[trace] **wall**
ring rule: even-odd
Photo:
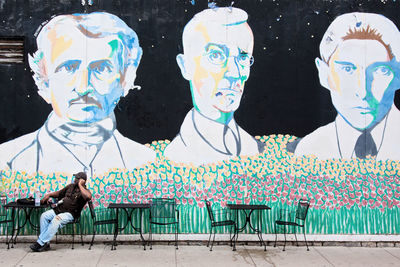
[[[24,37],[24,62],[17,64],[0,64],[1,93],[0,132],[0,165],[2,169],[2,189],[11,199],[31,195],[36,187],[43,193],[59,189],[71,182],[73,172],[86,171],[89,175],[88,185],[96,206],[106,206],[110,202],[148,201],[151,197],[175,197],[181,207],[181,232],[203,233],[209,230],[203,199],[209,199],[223,207],[229,202],[266,203],[273,209],[266,214],[266,232],[271,232],[279,209],[293,205],[304,197],[312,201],[306,232],[322,234],[399,234],[400,182],[399,110],[399,34],[395,25],[399,25],[399,3],[395,1],[235,1],[233,6],[246,12],[238,10],[216,9],[214,5],[229,6],[231,1],[71,1],[33,1],[0,2],[0,36]],[[65,17],[61,14],[108,12],[90,19]],[[349,12],[373,12],[384,16],[347,15],[328,28],[336,17]],[[208,7],[212,9],[191,26],[187,24],[195,15]],[[356,28],[365,29],[348,40],[342,38]],[[182,44],[182,30],[189,31]],[[377,32],[366,31],[368,25]]]

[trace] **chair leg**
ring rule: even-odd
[[[309,249],[306,238],[305,231],[305,227],[303,227],[303,231],[305,242],[307,247],[307,251],[309,251]]]
[[[277,229],[276,222],[274,227],[275,233],[275,240],[274,247],[276,247],[277,239]]]
[[[284,244],[283,251],[285,251],[286,241],[286,227],[284,224],[283,228],[284,226]]]
[[[20,231],[19,224],[19,219],[20,217],[18,212],[17,223],[17,227],[18,229],[16,231],[16,236],[15,234],[13,242],[15,246],[17,242],[17,240],[16,242],[18,236],[19,236]]]
[[[212,251],[213,245],[215,241],[216,228],[215,230],[214,228],[214,231],[213,240],[211,244],[210,251]]]
[[[260,246],[263,246],[264,244],[262,236],[262,221],[261,223],[262,218],[261,214],[261,210],[259,210],[257,215],[258,215],[257,219],[258,227],[257,235],[258,235],[260,243]]]
[[[293,226],[293,229],[295,237],[297,248],[299,246],[296,233],[296,226]]]
[[[6,224],[6,241],[7,249],[9,249],[9,245],[8,234],[8,230],[9,226],[8,225],[8,221]]]
[[[176,249],[178,249],[177,240],[177,227],[175,224],[175,245]]]
[[[116,239],[118,234],[118,225],[116,224],[114,224],[114,233],[113,242],[111,248],[111,250],[116,250],[117,243]]]
[[[212,234],[212,230],[213,228],[211,225],[211,228],[208,242],[207,243],[207,247],[209,247],[210,242]]]
[[[75,224],[72,224],[72,248],[70,249],[74,249],[74,238]]]
[[[175,237],[176,249],[178,249],[178,239],[179,229],[179,225],[180,224],[176,223],[176,236]]]
[[[89,248],[90,251],[91,249],[91,248],[93,245],[94,240],[96,233],[96,227],[97,226],[93,225],[93,234],[91,242]]]
[[[79,224],[79,228],[81,239],[81,245],[84,246],[83,237],[82,229],[81,224]]]
[[[15,231],[15,210],[13,207],[11,210],[11,236],[9,240],[8,241],[8,248],[11,241],[11,248],[14,248],[14,244],[13,240]]]
[[[149,242],[150,250],[152,250],[152,224],[150,224],[149,231]]]
[[[230,234],[230,246],[232,247],[233,246],[232,239],[232,226],[233,228],[232,224],[229,231],[231,232],[229,232]]]
[[[235,237],[233,251],[236,251],[236,245],[238,240],[239,230],[238,226],[239,224],[238,220],[237,219],[237,223],[235,227]],[[236,210],[237,212],[239,211],[237,210]]]
[[[260,232],[259,235],[260,242],[260,246],[264,246],[264,251],[266,251],[266,244],[265,244],[262,236],[262,232]]]
[[[174,231],[175,241],[175,245],[176,249],[178,249],[177,240],[177,226],[178,225],[174,224],[175,232]]]

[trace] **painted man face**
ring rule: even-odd
[[[354,128],[361,130],[371,127],[383,119],[393,104],[394,94],[396,88],[391,84],[395,77],[396,61],[390,61],[389,55],[385,47],[379,42],[375,40],[365,40],[351,39],[342,42],[332,56],[329,62],[329,76],[328,81],[331,92],[332,101],[339,114]]]
[[[48,38],[51,45],[45,55],[48,79],[48,85],[50,92],[49,100],[55,113],[61,118],[74,122],[83,123],[90,123],[99,121],[109,116],[113,111],[119,99],[123,94],[123,89],[120,81],[123,79],[120,67],[119,57],[121,53],[121,44],[115,36],[109,36],[102,38],[91,38],[85,35],[76,29],[70,30],[66,33],[64,27],[64,31],[58,30],[49,31]]]
[[[237,25],[225,26],[214,24],[209,24],[200,22],[195,28],[195,32],[199,35],[196,39],[197,45],[184,51],[186,59],[193,68],[191,75],[190,80],[193,101],[195,108],[208,117],[217,120],[232,116],[234,111],[238,109],[245,85],[250,73],[250,66],[253,61],[252,55],[253,47],[253,35],[251,30],[247,23],[242,23]]]

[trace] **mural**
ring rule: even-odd
[[[271,233],[278,209],[287,208],[303,198],[310,199],[312,206],[307,221],[306,232],[320,234],[400,234],[400,184],[400,136],[398,95],[400,68],[400,34],[395,24],[399,25],[398,9],[395,2],[354,6],[349,2],[331,3],[312,0],[296,1],[247,1],[228,6],[216,1],[121,1],[116,4],[105,1],[78,1],[68,8],[61,2],[35,5],[38,15],[22,26],[12,21],[0,29],[2,35],[10,32],[25,36],[27,62],[21,65],[0,65],[0,77],[4,83],[1,90],[0,121],[0,191],[11,200],[32,195],[37,188],[42,194],[59,189],[71,182],[73,172],[86,171],[89,175],[87,186],[93,193],[94,207],[105,207],[112,202],[147,202],[154,197],[171,197],[177,200],[181,214],[180,233],[204,233],[209,231],[204,199],[208,199],[224,209],[228,203],[263,203],[273,208],[265,214],[265,233]],[[0,4],[0,16],[8,17],[11,3]],[[86,209],[84,231],[90,232],[90,217]],[[14,17],[23,17],[30,12],[23,10]],[[38,90],[29,91],[34,82]],[[320,54],[315,60],[319,44]]]
[[[244,92],[244,86],[250,74],[250,67],[253,63],[254,59],[252,55],[254,41],[252,32],[247,22],[247,13],[240,9],[231,7],[229,8],[220,8],[208,9],[196,14],[185,27],[182,38],[184,53],[177,56],[177,62],[184,78],[189,81],[194,107],[186,116],[181,126],[179,134],[172,141],[165,150],[165,156],[175,161],[199,165],[228,159],[233,156],[257,154],[263,150],[263,145],[258,142],[237,124],[234,118],[234,113],[239,107],[241,98]]]
[[[392,159],[399,160],[400,156],[399,144],[400,129],[399,125],[400,113],[393,103],[395,91],[400,87],[400,64],[398,60],[400,51],[400,34],[396,26],[389,20],[381,15],[368,13],[349,13],[337,17],[328,28],[320,44],[321,59],[317,57],[315,62],[318,70],[321,85],[328,89],[331,94],[332,102],[338,113],[334,122],[319,128],[299,141],[295,151],[296,155],[314,154],[321,159],[338,158],[364,158],[368,155],[373,156],[380,160]]]
[[[112,168],[133,168],[155,158],[154,151],[121,135],[116,128],[116,122],[113,111],[120,98],[133,89],[136,72],[142,53],[136,33],[116,16],[103,12],[98,13],[65,15],[53,17],[41,30],[37,38],[38,51],[29,57],[29,64],[34,73],[33,77],[38,88],[38,93],[53,109],[46,122],[39,130],[0,145],[1,164],[3,168],[8,167],[13,170],[22,170],[28,172],[70,172],[77,169],[91,174],[104,172]]]
[[[273,233],[273,223],[280,208],[288,208],[302,198],[310,199],[312,205],[305,230],[310,233],[329,234],[396,234],[400,232],[400,225],[396,223],[400,206],[400,165],[393,161],[377,161],[371,158],[365,160],[357,159],[334,159],[321,161],[314,157],[297,157],[285,149],[287,143],[296,139],[292,136],[259,136],[259,140],[267,146],[263,153],[248,157],[238,157],[214,164],[209,164],[197,167],[190,164],[176,163],[160,155],[165,148],[168,142],[160,141],[151,144],[151,148],[158,152],[158,160],[152,163],[133,170],[115,170],[91,177],[87,185],[93,193],[94,206],[106,207],[111,202],[147,202],[153,197],[167,197],[176,198],[181,216],[180,233],[206,233],[210,230],[206,211],[203,200],[207,198],[223,208],[229,203],[262,203],[272,207],[272,211],[265,214],[265,232]],[[43,173],[31,174],[20,172],[4,171],[3,180],[7,187],[5,191],[10,199],[28,196],[33,193],[35,186],[42,193],[53,191],[61,188],[71,181],[71,175],[58,173],[48,175]],[[85,222],[86,233],[90,231],[91,220],[87,210]]]

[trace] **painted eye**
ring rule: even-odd
[[[374,72],[379,75],[390,76],[392,74],[392,70],[387,66],[380,66],[376,68]]]
[[[111,75],[113,70],[113,66],[111,62],[108,60],[99,60],[91,63],[90,62],[89,68],[88,66],[90,72],[91,72],[99,79],[107,79]]]
[[[212,50],[207,53],[207,57],[210,62],[214,64],[222,64],[226,61],[226,57],[224,53],[222,51],[216,50]]]
[[[98,73],[102,73],[106,71],[107,72],[111,72],[111,70],[110,66],[107,65],[106,62],[102,62],[102,63],[95,65],[92,70]]]
[[[96,71],[103,72],[105,68],[102,64],[101,66],[98,66],[96,70]]]
[[[69,72],[73,70],[74,70],[74,66],[68,65],[63,67],[66,69],[64,70],[67,70]]]
[[[79,67],[80,63],[81,62],[76,60],[73,60],[65,62],[58,66],[55,70],[56,74],[57,72],[61,72],[74,73]]]
[[[350,66],[346,66],[342,69],[344,69],[344,71],[350,73],[348,72],[352,72],[352,68]]]
[[[239,56],[237,58],[239,64],[243,66],[247,67],[251,66],[254,62],[254,58],[253,57],[248,55],[249,54],[239,54]]]
[[[356,68],[350,65],[343,65],[342,67],[341,65],[341,70],[342,70],[347,74],[353,74],[353,73]]]

